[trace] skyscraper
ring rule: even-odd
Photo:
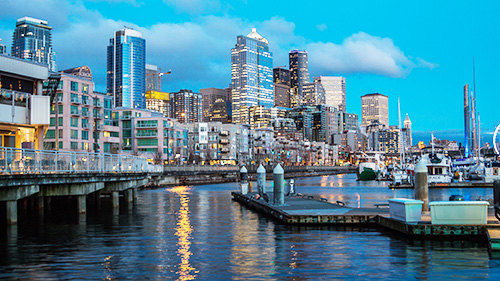
[[[253,107],[263,107],[268,109],[274,106],[273,89],[273,58],[272,54],[269,50],[268,41],[256,32],[255,27],[251,33],[246,36],[241,35],[237,37],[237,43],[231,52],[232,58],[232,78],[231,87],[232,89],[233,123],[242,124],[250,124],[250,109]]]
[[[334,106],[340,111],[346,111],[346,92],[345,77],[327,76],[320,76],[318,77],[314,77],[314,82],[321,83],[324,89],[325,93],[325,104]]]
[[[110,43],[107,48],[107,92],[115,98],[115,107],[135,108],[142,109],[146,108],[145,95],[145,83],[146,85],[145,75],[146,45],[141,33],[135,30],[126,27],[115,32],[114,37],[110,39]]]
[[[0,43],[0,55],[6,55],[6,47],[5,45]],[[1,43],[1,39],[0,37],[0,41]]]
[[[362,111],[362,122],[361,126],[367,127],[375,123],[378,123],[385,126],[387,130],[389,127],[389,121],[388,114],[389,116],[388,105],[388,96],[383,95],[378,93],[370,93],[372,94],[367,94],[361,97]]]
[[[289,108],[291,107],[290,102],[290,91],[291,93],[290,84],[290,72],[288,69],[284,69],[280,67],[273,69],[273,73],[274,95],[274,105],[278,107],[282,107]]]
[[[147,64],[145,65],[146,69],[146,88],[145,92],[152,91],[161,91],[158,86],[158,72],[159,74],[158,67],[155,65]]]
[[[48,66],[49,70],[56,71],[56,55],[52,48],[51,33],[52,27],[48,26],[48,21],[28,17],[24,17],[17,20],[15,29],[13,35],[11,54],[14,57],[26,59],[36,63]]]
[[[411,147],[412,145],[412,131],[411,126],[412,128],[412,123],[408,115],[407,113],[404,122],[404,126],[406,133],[406,145],[407,147]]]
[[[190,90],[186,89],[182,89],[178,92],[170,93],[170,117],[176,118],[179,122],[184,123],[193,123],[193,121],[198,122],[202,122],[202,95],[199,93],[195,93]]]
[[[200,89],[203,101],[203,122],[218,122],[227,123],[228,121],[227,110],[226,89],[210,88],[205,89]]]
[[[314,83],[304,83],[302,86],[302,98],[300,102],[303,105],[307,105],[314,106],[322,104],[325,104],[325,91],[322,85],[323,84],[321,84],[317,82],[312,82]]]
[[[294,107],[300,105],[302,98],[302,88],[303,84],[308,83],[310,78],[308,70],[308,56],[307,51],[292,50],[289,54],[290,77],[290,81],[292,90],[291,99],[291,106]]]

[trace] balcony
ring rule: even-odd
[[[130,115],[123,115],[119,118],[122,120],[129,120],[133,117]]]
[[[87,130],[91,128],[92,126],[92,124],[88,123],[83,123],[82,126],[82,128]]]
[[[102,119],[102,114],[99,112],[95,112],[93,115],[94,118],[97,119]]]
[[[82,111],[82,116],[85,117],[89,117],[90,116],[90,112],[88,111]]]
[[[81,111],[77,109],[78,110],[73,110],[75,109],[71,110],[70,114],[74,116],[79,116],[81,115]]]
[[[89,106],[90,104],[90,100],[88,99],[82,99],[82,104],[86,106]]]
[[[152,132],[154,133],[149,132],[145,133],[147,132],[138,131],[136,135],[137,138],[155,137],[159,136],[157,132]]]
[[[97,124],[96,130],[97,129],[98,130],[102,130],[102,124]]]
[[[228,144],[229,142],[229,140],[227,139],[220,139],[219,142],[221,144]]]
[[[75,104],[79,104],[81,103],[81,99],[77,97],[71,97],[71,103]]]
[[[99,100],[94,100],[94,107],[99,107],[97,108],[103,107],[103,103]]]
[[[229,149],[227,148],[222,148],[221,151],[221,153],[229,153]]]

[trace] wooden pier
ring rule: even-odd
[[[414,239],[429,240],[437,239],[448,240],[478,240],[489,241],[492,257],[500,256],[500,223],[495,217],[492,209],[488,209],[488,223],[484,225],[441,225],[431,224],[430,213],[423,213],[421,222],[415,223],[407,223],[390,217],[389,208],[354,208],[343,206],[341,202],[331,203],[323,199],[305,195],[301,196],[285,197],[285,206],[276,206],[261,199],[255,199],[255,193],[243,195],[239,192],[232,192],[233,200],[261,214],[267,215],[285,224],[323,224],[343,226],[354,225],[370,227],[378,226]],[[273,198],[271,192],[268,198]]]

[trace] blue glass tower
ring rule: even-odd
[[[146,57],[145,48],[146,50],[145,42],[140,32],[127,28],[115,32],[114,38],[111,38],[107,50],[107,90],[108,94],[113,96],[115,101],[115,107],[135,108],[142,109],[146,108],[145,93],[146,82],[145,81],[145,74],[146,70],[145,65]]]
[[[232,80],[231,84],[232,92],[232,105],[233,123],[242,124],[250,124],[250,113],[252,107],[263,107],[268,109],[274,106],[273,81],[273,58],[272,54],[269,50],[268,41],[260,35],[253,29],[251,33],[246,36],[238,36],[236,45],[232,50]]]
[[[47,65],[50,70],[56,71],[56,57],[55,53],[52,49],[51,32],[52,27],[48,26],[48,22],[43,20],[28,17],[24,17],[17,20],[15,29],[13,35],[11,54],[14,57],[29,60],[35,63]]]

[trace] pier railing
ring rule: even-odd
[[[143,158],[135,156],[114,154],[52,150],[41,150],[0,147],[0,174],[39,173],[96,173],[141,172],[163,172],[163,165],[154,165]]]
[[[171,172],[177,173],[181,172],[190,173],[195,172],[204,173],[211,172],[215,173],[220,172],[238,172],[240,167],[236,166],[221,166],[199,165],[166,165],[163,167],[165,173],[173,173]]]

